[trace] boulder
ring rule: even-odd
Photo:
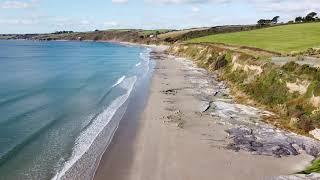
[[[320,140],[320,129],[315,129],[309,132],[310,136],[311,135],[316,139]]]

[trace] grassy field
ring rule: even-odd
[[[176,37],[187,33],[193,31],[199,31],[208,29],[210,29],[205,27],[203,28],[195,28],[180,30],[172,31],[165,33],[163,33],[158,36],[160,39],[171,38],[176,38]]]
[[[148,36],[153,34],[154,36],[156,33],[157,32],[161,33],[159,34],[166,33],[172,31],[171,29],[160,29],[156,30],[143,30],[139,33],[142,35]]]
[[[303,51],[309,48],[316,47],[320,47],[320,23],[309,23],[305,24],[298,24],[288,25],[273,27],[257,30],[248,31],[242,32],[213,35],[203,37],[190,40],[188,42],[198,43],[202,42],[217,43],[221,43],[235,45],[254,47],[277,52],[285,53],[289,53],[295,51]]]

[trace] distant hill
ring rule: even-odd
[[[208,27],[193,28],[180,30],[166,29],[149,30],[135,29],[119,29],[101,30],[97,30],[89,32],[83,32],[61,31],[53,33],[43,34],[20,34],[0,35],[0,39],[19,39],[42,40],[82,40],[105,41],[109,41],[111,40],[132,42],[148,44],[171,44],[177,42],[182,42],[190,39],[195,38],[216,34],[233,32],[246,31],[256,29],[264,28],[267,26],[249,25],[228,25],[224,26]]]

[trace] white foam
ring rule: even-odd
[[[62,179],[75,163],[88,151],[95,140],[108,124],[117,111],[126,101],[129,97],[132,90],[137,79],[137,77],[136,76],[125,79],[120,78],[118,81],[121,87],[125,88],[128,91],[123,95],[115,99],[94,121],[85,131],[83,131],[77,139],[71,156],[69,160],[65,164],[61,171],[56,174],[53,180],[57,180]],[[104,137],[107,139],[111,139],[113,137]],[[83,179],[87,179],[84,176]]]
[[[150,50],[149,48],[144,51],[145,52],[140,53],[140,58],[145,61],[149,61],[150,60],[150,56],[151,48]]]
[[[111,87],[114,87],[118,85],[124,80],[126,76],[122,76],[122,77],[117,80],[117,82]]]
[[[147,75],[150,69],[149,65],[150,61],[150,53],[152,49],[148,48],[146,49],[142,52],[140,53],[140,57],[141,61],[135,65],[137,66],[135,67],[141,67],[141,65],[144,69],[144,71],[142,72],[144,72],[141,77],[145,77],[146,73]]]

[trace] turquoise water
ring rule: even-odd
[[[94,169],[100,156],[90,155],[92,161],[85,161],[86,165],[80,162],[89,151],[98,155],[103,152],[116,128],[121,115],[117,115],[118,109],[125,107],[126,102],[134,85],[148,70],[148,49],[136,47],[128,47],[110,43],[88,42],[45,42],[23,41],[0,41],[0,169],[0,179],[50,179],[54,177],[59,179],[68,174],[69,178],[74,177],[72,173],[82,171],[81,168],[86,169],[84,177]],[[119,116],[117,120],[110,120],[115,116]]]

